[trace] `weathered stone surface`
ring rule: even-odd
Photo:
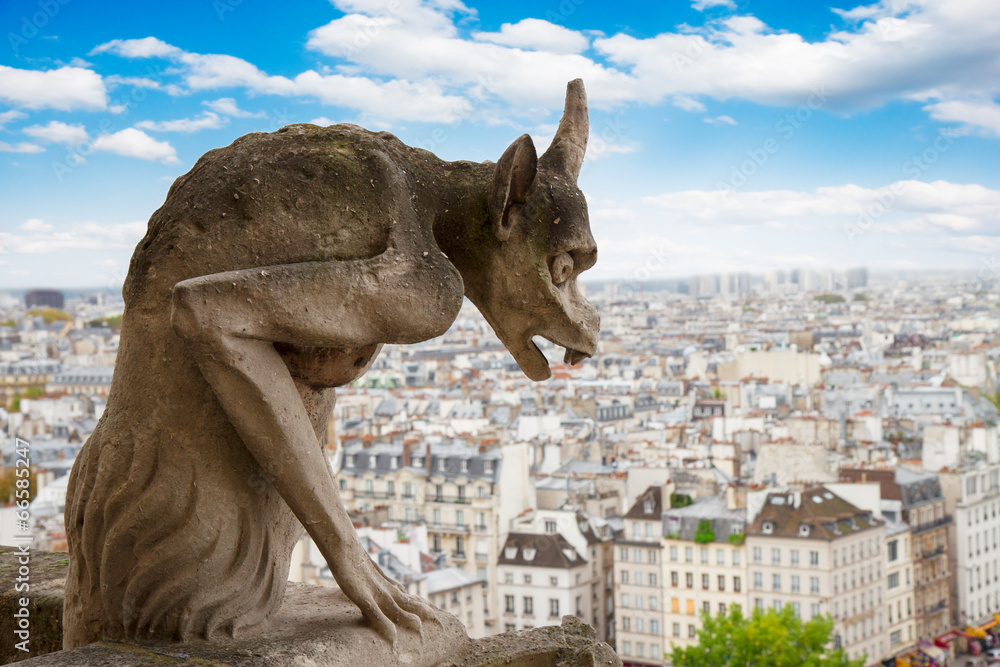
[[[99,641],[217,641],[221,644],[264,629],[282,604],[292,549],[304,527],[321,551],[340,587],[384,644],[406,648],[441,620],[439,611],[390,582],[364,551],[342,504],[322,448],[336,388],[363,375],[383,344],[423,342],[447,331],[466,296],[477,306],[529,378],[542,381],[551,375],[547,360],[531,339],[538,334],[565,348],[565,360],[573,364],[596,352],[599,317],[577,288],[576,277],[597,260],[584,197],[576,185],[588,139],[587,103],[582,80],[568,84],[564,114],[550,148],[539,158],[528,134],[516,139],[496,163],[445,162],[390,135],[351,126],[292,125],[270,134],[252,133],[205,155],[173,185],[134,253],[123,289],[125,308],[115,372],[103,417],[76,459],[67,490],[66,525],[70,554],[63,625],[67,649]]]
[[[478,640],[469,640],[457,618],[435,609],[437,621],[423,624],[423,644],[407,644],[405,638],[394,648],[367,626],[358,609],[340,590],[301,584],[289,584],[282,606],[275,616],[256,632],[243,638],[179,643],[158,641],[120,642],[103,641],[59,652],[63,590],[67,563],[65,554],[32,552],[31,653],[26,656],[5,651],[1,664],[31,656],[25,667],[55,666],[226,665],[237,667],[356,667],[360,665],[411,667],[438,665],[445,667],[615,667],[622,663],[607,644],[598,642],[593,628],[573,616],[564,617],[561,625],[505,634]],[[5,547],[0,554],[0,585],[12,590],[17,555]],[[8,594],[0,598],[5,618],[12,609]],[[12,628],[5,625],[3,631],[7,637]],[[6,649],[11,642],[0,642]]]
[[[69,558],[67,553],[41,552],[30,550],[27,564],[28,574],[24,576],[18,573],[23,556],[16,547],[1,546],[0,551],[0,665],[57,651],[62,647],[63,590]],[[29,631],[28,652],[21,651],[15,646],[23,640],[15,635],[18,619],[13,615],[21,609],[20,598],[28,598]]]

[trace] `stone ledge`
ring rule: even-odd
[[[63,586],[67,561],[66,554],[31,552],[31,653],[25,654],[14,649],[14,639],[1,641],[0,664],[21,659],[26,667],[77,666],[139,667],[149,665],[223,665],[233,667],[348,667],[371,665],[390,667],[418,667],[422,665],[448,667],[620,667],[622,663],[609,645],[597,641],[595,630],[575,617],[565,616],[561,626],[549,626],[470,641],[458,619],[442,610],[438,616],[439,624],[426,623],[422,642],[413,637],[400,639],[395,649],[382,642],[364,622],[359,611],[339,589],[290,583],[280,611],[265,629],[234,640],[180,644],[159,642],[103,642],[61,652]],[[20,594],[13,591],[17,570],[16,550],[4,547],[0,549],[0,637],[13,638],[13,616]]]

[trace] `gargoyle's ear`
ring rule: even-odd
[[[492,225],[498,238],[503,242],[509,236],[512,224],[508,217],[512,204],[524,202],[537,173],[537,154],[532,140],[528,134],[523,134],[508,147],[496,165],[489,195],[489,210]]]

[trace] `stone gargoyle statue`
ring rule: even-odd
[[[400,632],[418,633],[436,610],[387,579],[362,546],[342,502],[323,447],[336,389],[361,377],[384,344],[416,343],[442,335],[455,320],[465,295],[476,305],[529,378],[542,381],[550,376],[548,361],[531,339],[537,334],[565,348],[565,361],[575,364],[596,352],[599,317],[577,288],[577,276],[597,261],[585,199],[577,185],[588,138],[588,112],[583,82],[568,83],[564,113],[550,148],[539,158],[528,134],[515,139],[497,163],[446,162],[387,133],[374,133],[352,125],[292,125],[271,133],[252,133],[204,155],[189,172],[176,180],[133,255],[123,290],[125,305],[117,362],[105,413],[76,460],[69,482],[65,517],[70,553],[64,616],[65,649],[101,640],[224,638],[260,626],[278,609],[285,591],[292,550],[304,527],[324,555],[339,586],[377,633],[392,643]]]

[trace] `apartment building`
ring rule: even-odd
[[[663,621],[662,554],[664,487],[655,485],[649,487],[639,495],[623,518],[624,528],[623,534],[615,540],[614,553],[615,608],[614,645],[625,665],[647,666],[664,664]]]
[[[893,469],[840,468],[840,480],[856,482],[879,482],[882,500],[900,500],[899,520],[909,525],[911,530],[910,543],[914,577],[915,630],[918,640],[930,642],[951,628],[949,589],[949,565],[948,532],[953,518],[946,513],[945,501],[938,473],[914,472],[901,466]]]
[[[906,524],[890,518],[890,513],[883,508],[886,536],[886,596],[887,630],[890,654],[898,654],[909,650],[916,646],[913,562],[910,544],[912,537],[910,527]]]
[[[529,510],[511,523],[511,534],[537,534],[560,535],[587,561],[587,572],[574,572],[573,580],[558,576],[559,585],[578,586],[582,584],[587,588],[586,595],[590,598],[589,605],[578,604],[573,596],[566,597],[574,600],[573,610],[564,613],[575,613],[576,609],[590,609],[590,614],[580,617],[592,625],[602,641],[607,641],[614,622],[613,532],[607,521],[578,510]]]
[[[686,507],[668,509],[664,513],[664,548],[663,579],[665,592],[664,613],[664,645],[684,647],[696,642],[696,632],[701,626],[700,613],[725,614],[736,604],[747,610],[746,572],[747,566],[743,543],[746,523],[746,509],[729,509],[723,497],[709,496],[698,500]]]
[[[801,490],[768,493],[760,510],[747,528],[746,549],[749,556],[749,597],[753,606],[760,609],[771,607],[778,610],[789,604],[805,620],[828,612],[834,619],[834,646],[842,647],[851,659],[867,656],[865,664],[870,665],[889,655],[889,641],[886,633],[885,532],[883,523],[867,511],[858,508],[821,486]]]
[[[419,443],[400,441],[352,444],[344,448],[342,469],[338,475],[341,495],[348,510],[367,512],[378,510],[388,524],[426,525],[429,552],[445,555],[445,564],[461,568],[487,584],[482,591],[487,634],[498,633],[497,564],[500,548],[513,518],[534,504],[534,489],[530,481],[527,445],[517,444],[481,451],[460,441]]]
[[[950,591],[953,623],[959,627],[979,624],[1000,610],[1000,515],[1000,464],[981,460],[955,469],[942,471],[939,475],[947,509],[954,519],[948,526],[948,551],[952,554]]]
[[[563,615],[571,614],[585,620],[593,617],[590,580],[590,568],[586,558],[581,554],[559,533],[512,533],[508,535],[498,560],[498,593],[502,602],[501,614],[502,632],[508,632],[548,625],[559,625]]]

